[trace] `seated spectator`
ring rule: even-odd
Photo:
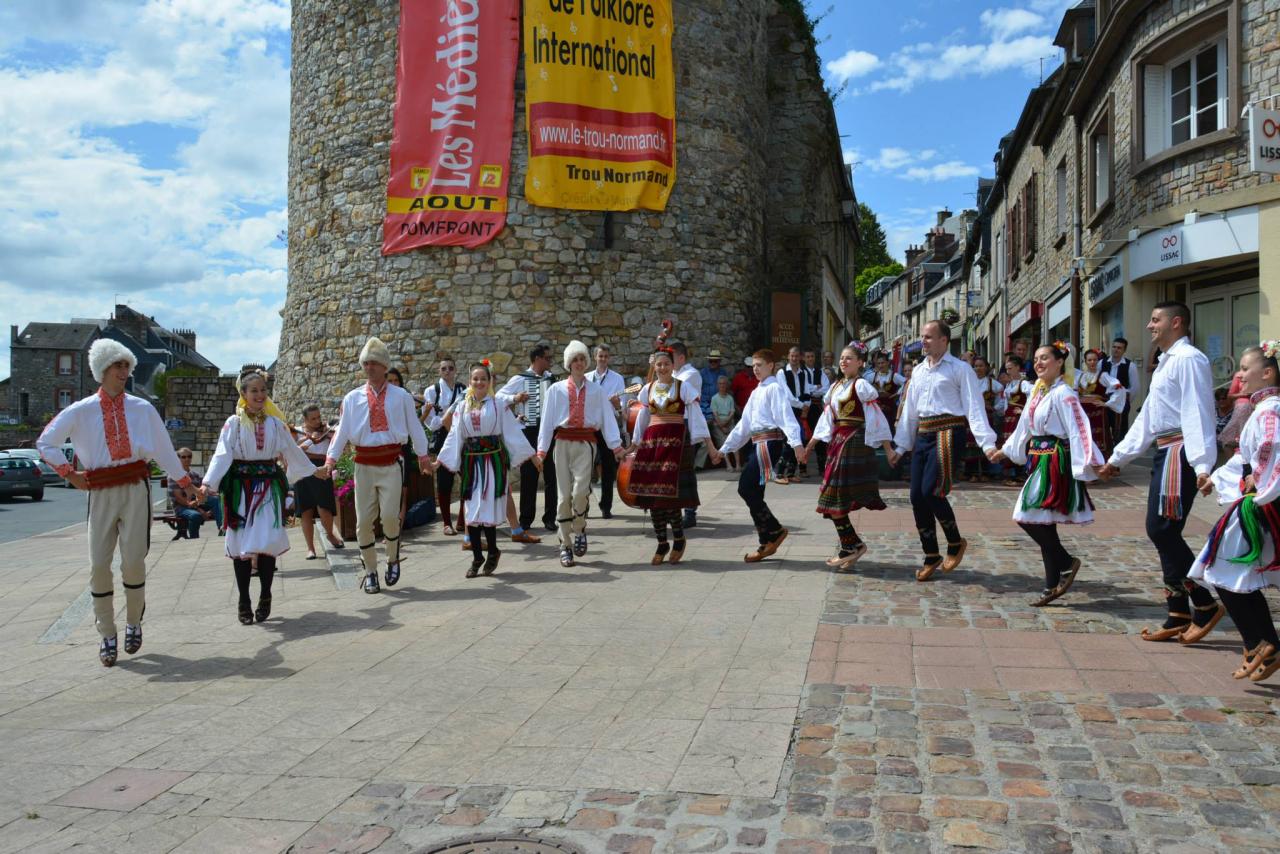
[[[731,431],[736,420],[738,410],[734,396],[730,392],[731,383],[728,377],[722,375],[718,377],[716,385],[717,391],[710,399],[710,408],[712,415],[709,426],[712,438],[717,447],[723,443]],[[735,451],[726,455],[726,461],[731,471],[737,471],[737,455]]]
[[[186,491],[171,481],[170,493],[175,513],[179,520],[177,532],[173,538],[175,540],[185,537],[191,539],[199,538],[199,530],[203,523],[211,520],[215,521],[219,536],[223,536],[222,523],[222,511],[220,499],[216,494],[211,494],[201,503],[197,497],[194,501],[187,498]],[[203,476],[190,469],[194,452],[185,447],[178,450],[178,457],[186,473],[191,478],[192,490],[198,489]]]

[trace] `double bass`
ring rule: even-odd
[[[628,454],[619,465],[616,477],[616,485],[619,496],[628,506],[636,507],[634,494],[630,491],[630,482],[635,454]],[[629,403],[626,419],[627,434],[633,434],[639,413],[645,406],[637,398]],[[661,324],[661,332],[656,336],[653,351],[665,346],[674,329],[674,321],[665,318]],[[626,387],[625,392],[631,394],[638,394],[644,384]],[[654,377],[654,370],[651,364],[645,382],[651,382]]]

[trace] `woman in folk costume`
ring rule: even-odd
[[[892,370],[889,354],[879,350],[874,357],[874,370],[867,379],[878,391],[878,406],[890,424],[895,422],[899,399],[907,381],[906,377]]]
[[[217,490],[221,495],[226,532],[225,551],[232,560],[239,594],[239,621],[245,625],[266,620],[271,610],[271,590],[278,557],[290,549],[283,521],[284,504],[289,484],[307,476],[328,477],[327,468],[314,465],[296,443],[278,408],[268,399],[266,374],[257,367],[243,371],[236,383],[240,396],[235,412],[224,424],[200,491],[205,496]],[[255,559],[260,583],[259,603],[256,611],[251,608],[250,581]],[[287,477],[276,461],[281,456],[288,467]]]
[[[43,430],[36,442],[40,457],[76,488],[88,491],[87,526],[91,594],[96,628],[100,634],[99,661],[105,667],[114,667],[119,653],[112,563],[117,552],[126,605],[125,652],[132,655],[142,648],[142,621],[145,610],[146,558],[150,547],[151,503],[149,459],[159,464],[178,487],[190,498],[192,481],[175,451],[157,410],[147,400],[126,393],[126,385],[137,364],[136,356],[120,342],[102,337],[91,345],[86,358],[94,380],[100,384],[96,392],[62,409]],[[73,461],[84,469],[75,470],[61,450],[68,440],[74,448]]]
[[[1089,421],[1089,425],[1095,445],[1106,455],[1110,449],[1106,434],[1106,416],[1108,410],[1118,414],[1124,411],[1127,400],[1127,393],[1122,384],[1108,373],[1100,372],[1098,366],[1103,354],[1095,348],[1084,353],[1085,368],[1076,375],[1075,386]]]
[[[1004,388],[1004,406],[1002,435],[1010,438],[1016,429],[1029,396],[1035,385],[1024,378],[1027,366],[1019,356],[1011,355],[1006,358],[1005,366],[1009,379]],[[1021,480],[1016,467],[1008,467],[1008,474],[1004,485],[1013,486],[1020,486]]]
[[[660,565],[670,551],[669,563],[679,563],[686,549],[682,510],[699,506],[699,500],[694,472],[695,444],[702,441],[710,454],[715,454],[708,427],[698,401],[699,393],[693,386],[674,378],[673,352],[664,346],[655,351],[652,358],[654,379],[640,390],[637,399],[640,405],[632,437],[634,452],[630,488],[636,499],[635,506],[649,509],[658,544],[651,564]],[[668,525],[671,530],[671,543],[667,536]]]
[[[842,376],[829,390],[825,398],[823,412],[806,449],[806,454],[819,442],[829,442],[826,464],[816,512],[832,520],[839,539],[838,553],[826,561],[827,565],[843,572],[867,552],[867,547],[857,534],[850,519],[851,512],[861,509],[882,510],[886,507],[878,490],[878,462],[874,449],[876,445],[882,446],[887,456],[892,453],[892,436],[887,419],[880,409],[878,388],[861,378],[867,347],[861,342],[852,342],[841,351],[839,365]]]
[[[1041,549],[1046,581],[1042,595],[1030,603],[1034,608],[1046,605],[1067,593],[1080,568],[1080,560],[1071,556],[1060,541],[1058,524],[1087,524],[1093,522],[1093,505],[1085,484],[1098,478],[1092,467],[1101,466],[1105,460],[1087,428],[1087,418],[1070,378],[1063,375],[1070,352],[1067,344],[1057,342],[1038,348],[1032,361],[1038,378],[1016,426],[1000,450],[992,453],[992,461],[1006,459],[1018,464],[1027,463],[1028,475],[1014,506],[1013,518]]]
[[[483,360],[471,369],[469,387],[462,400],[452,410],[452,424],[435,464],[461,475],[461,512],[470,541],[474,561],[466,573],[467,578],[475,578],[482,569],[485,575],[491,575],[497,568],[500,555],[496,538],[496,526],[506,520],[510,470],[529,459],[541,471],[542,460],[536,456],[510,406],[492,395],[493,378],[489,360]],[[487,542],[487,560],[484,550]]]
[[[1188,572],[1188,578],[1208,588],[1216,588],[1245,644],[1244,661],[1232,676],[1262,682],[1280,669],[1280,639],[1262,590],[1269,585],[1280,586],[1280,505],[1280,372],[1276,359],[1280,352],[1280,341],[1273,340],[1245,351],[1241,360],[1244,391],[1255,408],[1241,432],[1238,455],[1214,473],[1212,480],[1223,503],[1230,503]]]
[[[981,356],[975,356],[972,365],[978,380],[988,421],[993,428],[1000,423],[996,417],[998,411],[1003,407],[1004,397],[1004,387],[991,372],[988,360]],[[977,443],[970,430],[967,435],[967,443],[964,458],[964,470],[969,483],[988,481],[987,468],[989,464]]]

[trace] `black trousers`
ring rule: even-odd
[[[597,459],[601,467],[600,494],[598,502],[599,509],[603,512],[611,512],[613,501],[618,462],[613,453],[607,446],[602,435],[597,431]]]
[[[807,423],[810,429],[810,435],[815,430],[823,412],[823,403],[819,400],[812,401],[808,412]],[[824,473],[827,447],[826,442],[819,442],[814,447],[814,458],[818,474]]]
[[[765,484],[761,483],[761,475],[758,456],[753,444],[749,444],[740,452],[744,462],[739,479],[738,493],[748,507],[761,544],[773,541],[781,531],[782,526],[773,514],[765,501]],[[768,448],[770,459],[776,461],[782,457],[784,449],[791,450],[784,439],[769,441]]]
[[[771,454],[775,475],[779,477],[793,477],[798,469],[798,461],[793,448],[784,442],[781,451],[775,454],[771,449]],[[802,410],[792,409],[798,425],[803,422]]]
[[[1159,514],[1162,477],[1168,448],[1159,448],[1155,454],[1149,490],[1146,523],[1146,533],[1155,547],[1159,557],[1164,584],[1170,592],[1184,593],[1187,575],[1194,561],[1194,554],[1183,538],[1183,532],[1196,495],[1196,475],[1179,448],[1181,472],[1181,519],[1166,519]],[[1195,589],[1206,592],[1203,588],[1195,584]]]
[[[520,474],[519,525],[527,530],[532,526],[536,513],[539,474],[532,462],[527,461],[521,465]],[[543,462],[544,500],[543,523],[550,528],[556,528],[557,492],[555,470],[553,460],[554,440]],[[525,426],[524,431],[526,438],[533,447],[537,448],[538,434],[538,427]]]
[[[1124,409],[1120,414],[1109,409],[1105,410],[1105,421],[1110,442],[1110,447],[1114,447],[1124,436],[1128,429],[1131,403],[1127,401]]]
[[[910,490],[909,495],[917,529],[925,555],[938,555],[937,526],[941,524],[948,544],[958,544],[960,539],[954,512],[947,498],[937,493],[944,479],[959,473],[959,462],[963,457],[966,441],[965,427],[950,428],[951,454],[947,459],[939,447],[939,438],[943,431],[918,433],[911,457]],[[942,491],[949,492],[949,482]]]

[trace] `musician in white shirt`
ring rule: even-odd
[[[1147,326],[1154,344],[1163,351],[1152,377],[1151,388],[1139,415],[1099,473],[1105,480],[1114,477],[1120,468],[1146,450],[1154,441],[1157,445],[1148,495],[1146,530],[1159,555],[1169,616],[1159,630],[1142,630],[1143,640],[1197,642],[1210,632],[1226,612],[1207,589],[1186,580],[1195,557],[1182,535],[1197,490],[1210,483],[1210,472],[1217,455],[1211,367],[1206,356],[1192,345],[1189,337],[1190,309],[1178,301],[1157,302]]]
[[[673,377],[684,385],[693,388],[698,397],[696,404],[701,410],[703,393],[701,373],[690,363],[687,345],[680,341],[671,341],[669,345],[672,354],[674,366]],[[697,510],[695,506],[683,509],[683,528],[697,527]],[[696,480],[696,472],[705,462],[707,451],[700,444],[694,452],[694,476]]]
[[[457,380],[456,363],[450,356],[440,359],[438,368],[439,379],[423,393],[423,420],[430,433],[430,443],[432,454],[438,456],[449,431],[444,422],[444,415],[465,393],[467,387]],[[447,536],[456,535],[451,510],[454,475],[448,468],[440,467],[436,473],[436,497],[442,520],[442,532]]]
[[[591,476],[594,468],[597,437],[602,435],[608,452],[616,461],[623,453],[616,417],[602,386],[587,381],[588,350],[584,343],[574,340],[565,348],[563,362],[570,375],[568,379],[552,384],[547,393],[537,444],[537,455],[544,460],[551,451],[554,438],[555,469],[560,500],[557,513],[561,539],[560,565],[569,567],[587,553],[586,517],[589,506]]]
[[[104,667],[114,666],[118,654],[111,560],[119,547],[121,576],[126,596],[126,653],[135,654],[142,645],[142,619],[145,608],[144,590],[151,518],[149,459],[155,459],[192,502],[191,480],[176,454],[157,410],[149,403],[124,391],[137,360],[131,350],[113,339],[101,338],[91,345],[87,358],[93,378],[101,384],[97,392],[61,410],[41,433],[36,446],[42,458],[76,488],[88,491],[87,529],[91,570],[90,587],[96,626],[100,636],[99,658]],[[68,439],[83,470],[74,470],[61,449]]]
[[[889,462],[896,465],[898,456],[912,451],[910,499],[924,554],[924,561],[916,576],[919,581],[928,580],[939,567],[947,573],[960,564],[968,543],[960,534],[953,509],[947,499],[961,460],[966,439],[966,423],[985,454],[994,452],[996,437],[987,420],[984,402],[975,372],[970,366],[949,353],[951,328],[941,320],[931,320],[922,329],[922,351],[926,358],[914,368],[901,407],[895,435],[896,452]],[[946,555],[939,554],[937,525],[942,527],[947,543]]]
[[[385,541],[387,565],[384,580],[389,588],[397,583],[402,572],[399,549],[401,493],[403,482],[402,445],[411,440],[421,471],[429,467],[429,444],[410,392],[386,380],[391,361],[388,347],[376,337],[371,337],[363,348],[359,360],[367,378],[364,385],[349,392],[343,399],[339,425],[326,456],[325,466],[331,474],[348,443],[355,445],[355,499],[357,523],[357,540],[366,574],[362,587],[369,595],[379,591],[374,523],[380,516]]]
[[[587,381],[601,386],[620,431],[625,422],[622,398],[625,392],[626,383],[622,375],[610,368],[611,350],[607,344],[599,344],[595,349],[596,368],[586,374]],[[602,517],[606,519],[613,517],[611,510],[614,496],[618,462],[609,449],[602,434],[597,443],[598,458],[601,470],[599,508]],[[624,443],[627,437],[622,433]]]
[[[528,369],[511,377],[496,395],[498,401],[516,405],[516,414],[522,423],[526,439],[532,446],[536,446],[546,392],[553,381],[549,346],[541,344],[532,348],[529,353],[530,363]],[[513,540],[520,542],[537,542],[529,533],[536,515],[539,471],[529,460],[520,466],[519,529],[513,531]],[[553,456],[543,460],[542,476],[544,483],[544,508],[541,520],[548,531],[558,531],[555,513],[557,505],[557,490]]]

